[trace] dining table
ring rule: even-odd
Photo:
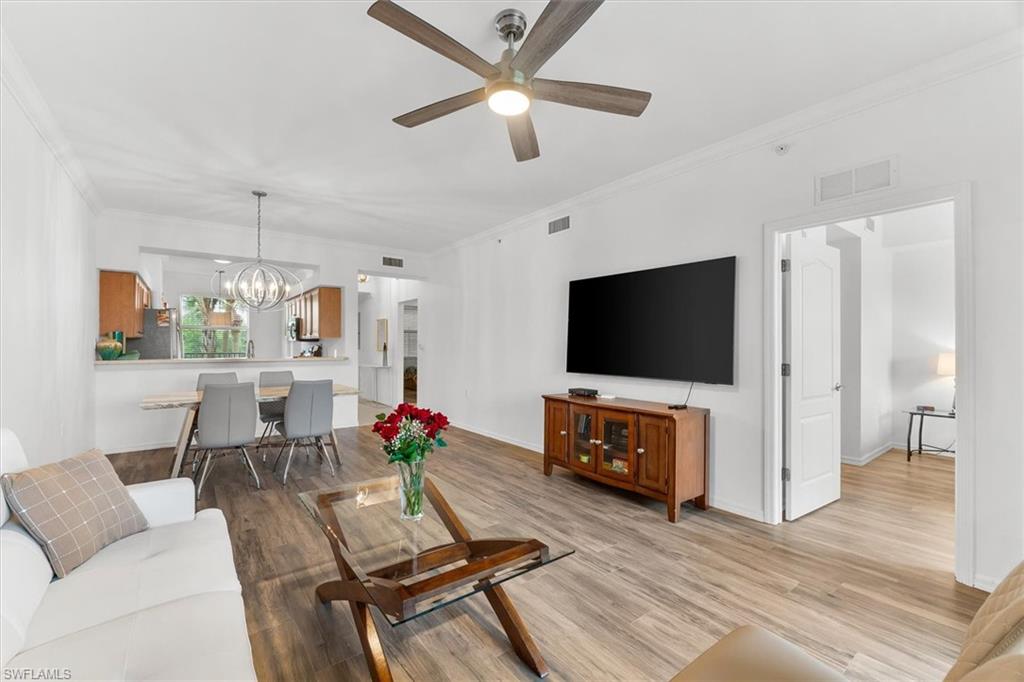
[[[196,426],[197,416],[203,394],[202,390],[180,392],[156,394],[144,397],[138,406],[144,410],[177,409],[184,408],[185,414],[175,447],[173,460],[169,476],[176,479],[181,473],[186,453]],[[256,401],[262,403],[282,401],[287,398],[290,387],[282,386],[279,387],[256,387]],[[358,395],[358,389],[344,384],[333,383],[333,397],[341,396]],[[333,427],[330,434],[332,448],[339,465],[341,465],[339,441]]]

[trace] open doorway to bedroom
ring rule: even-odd
[[[908,487],[931,488],[929,500],[948,515],[952,530],[953,462],[932,459],[955,454],[956,430],[954,384],[956,346],[954,220],[952,201],[819,225],[783,234],[783,347],[788,379],[783,385],[783,421],[785,428],[784,515],[790,521],[841,498],[844,482],[904,481]],[[870,467],[873,474],[886,470],[886,477],[864,476],[850,467]]]
[[[919,539],[935,550],[928,568],[969,576],[968,556],[974,542],[964,481],[971,475],[972,405],[970,314],[956,303],[971,298],[969,188],[957,186],[909,193],[903,203],[896,195],[848,209],[822,209],[812,215],[766,225],[766,310],[766,383],[769,462],[781,475],[765,483],[772,522],[842,516],[845,509],[870,508],[870,500],[887,499],[902,508],[900,519],[879,519],[879,536],[907,548]]]

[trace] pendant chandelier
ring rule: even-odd
[[[302,293],[302,285],[298,277],[287,269],[263,261],[261,250],[261,225],[262,213],[261,206],[262,198],[268,196],[266,192],[255,190],[251,192],[257,199],[257,261],[237,263],[216,272],[211,281],[211,288],[218,297],[232,298],[257,311],[265,311],[279,308],[286,300]]]

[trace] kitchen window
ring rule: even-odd
[[[249,310],[241,301],[202,295],[181,295],[180,302],[181,358],[245,358],[249,339]]]

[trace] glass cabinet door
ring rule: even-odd
[[[622,413],[600,411],[599,416],[599,474],[631,481],[634,477],[634,449],[633,415]]]
[[[573,406],[571,413],[572,435],[571,466],[594,472],[596,463],[594,449],[594,428],[596,415],[595,410]]]

